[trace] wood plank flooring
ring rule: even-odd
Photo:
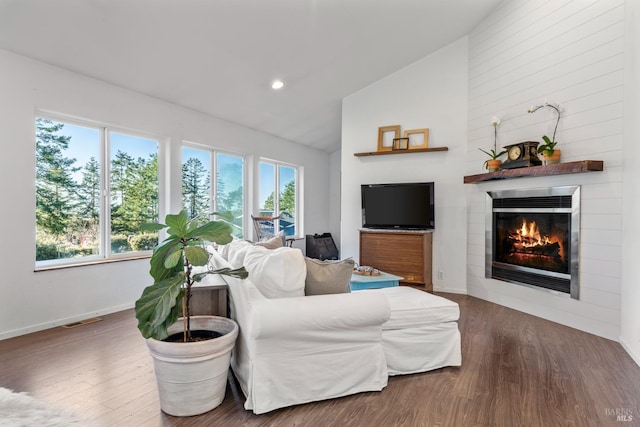
[[[363,393],[342,398],[286,408],[258,416],[243,409],[244,396],[231,375],[224,403],[209,413],[195,417],[180,418],[168,416],[160,411],[151,360],[131,310],[105,316],[102,321],[70,329],[58,328],[0,341],[0,386],[26,392],[46,402],[66,409],[90,426],[460,426],[640,426],[640,369],[617,343],[472,297],[452,294],[441,294],[460,303],[463,366],[414,375],[391,377],[388,386],[381,392]],[[632,421],[617,421],[615,411],[631,415]]]

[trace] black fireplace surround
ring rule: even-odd
[[[579,248],[580,214],[580,186],[575,186],[499,191],[487,192],[486,232],[486,277],[547,290],[557,294],[566,294],[577,300],[579,296]]]

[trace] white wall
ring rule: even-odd
[[[329,208],[330,212],[329,221],[329,230],[339,250],[340,250],[340,226],[341,204],[340,196],[341,192],[341,150],[337,150],[330,154],[329,179]]]
[[[163,153],[170,170],[170,179],[166,186],[170,197],[165,208],[176,212],[180,207],[180,147],[183,140],[209,145],[251,156],[249,168],[262,156],[300,165],[304,167],[304,223],[309,230],[326,230],[329,226],[328,190],[329,154],[255,131],[168,103],[0,50],[0,122],[2,155],[0,159],[0,198],[3,202],[0,221],[0,234],[3,239],[0,252],[0,339],[88,317],[131,307],[145,286],[149,284],[148,259],[34,273],[35,211],[35,186],[34,119],[37,108],[159,135],[165,143]]]
[[[622,326],[619,341],[640,366],[640,263],[638,263],[638,254],[640,254],[640,209],[640,169],[637,164],[640,159],[640,145],[638,141],[640,137],[640,58],[638,54],[640,50],[640,6],[637,2],[627,1],[625,5],[625,17],[626,23],[625,46],[627,60],[625,66],[625,138],[623,168],[624,190],[623,194],[624,200],[623,206],[622,283],[621,295],[622,305]]]
[[[465,169],[467,112],[467,38],[465,37],[353,94],[343,100],[342,156],[341,237],[342,257],[352,256],[359,260],[359,229],[361,225],[360,185],[367,183],[410,182],[435,182],[436,229],[433,236],[433,274],[434,289],[452,292],[465,292],[466,199],[462,178]],[[378,127],[400,124],[403,130],[429,128],[429,147],[448,146],[449,152],[416,153],[384,156],[354,157],[355,152],[376,151]],[[437,280],[439,270],[445,274],[445,280]]]
[[[480,173],[484,155],[477,149],[492,147],[493,129],[489,119],[496,114],[503,120],[499,128],[499,145],[529,140],[541,141],[541,134],[551,135],[556,120],[551,110],[527,114],[528,106],[546,101],[559,103],[564,111],[557,136],[563,162],[592,159],[604,160],[605,172],[509,180],[468,186],[468,261],[467,284],[469,294],[605,337],[616,340],[620,337],[623,191],[622,180],[624,97],[624,9],[622,0],[578,1],[513,0],[504,2],[469,35],[469,137],[466,174]],[[580,256],[580,297],[578,301],[549,293],[484,277],[484,224],[485,192],[491,190],[556,186],[582,185],[582,220]]]

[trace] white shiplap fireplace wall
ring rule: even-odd
[[[504,2],[469,35],[469,86],[467,175],[481,173],[485,156],[477,148],[489,149],[493,144],[493,128],[490,123],[491,116],[498,116],[503,120],[498,129],[498,146],[527,140],[540,141],[543,134],[551,135],[555,121],[554,113],[549,108],[527,115],[528,106],[542,104],[545,100],[562,105],[563,115],[557,134],[563,162],[582,160],[604,160],[604,172],[495,181],[467,186],[468,205],[467,284],[469,294],[554,321],[615,340],[620,337],[622,213],[622,188],[624,65],[624,0],[513,0]],[[582,188],[582,215],[580,259],[580,299],[576,300],[484,277],[484,247],[485,195],[488,190],[547,187],[579,184]]]

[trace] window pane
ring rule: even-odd
[[[206,222],[210,219],[211,207],[210,201],[211,161],[211,152],[186,147],[182,147],[182,204],[187,213],[189,219],[200,217],[202,222]]]
[[[100,133],[98,129],[77,126],[66,123],[36,118],[36,261],[41,261],[84,257],[98,255],[100,244],[99,222],[100,210]]]
[[[273,216],[275,211],[276,196],[275,191],[275,165],[269,163],[259,162],[259,216]],[[265,235],[271,235],[275,234],[275,230],[273,228],[273,224],[268,223],[262,229]]]
[[[243,238],[244,190],[244,162],[242,157],[219,153],[217,153],[217,161],[216,210],[220,212],[230,211],[234,217],[232,234],[239,238]]]
[[[280,230],[284,230],[286,236],[294,236],[296,233],[296,168],[285,166],[278,166],[279,178],[279,200]]]
[[[263,216],[273,216],[275,199],[275,165],[261,162],[260,164],[259,193],[259,207],[260,211],[259,214]]]
[[[110,177],[111,215],[110,221],[111,239],[111,253],[119,253],[152,249],[157,243],[157,233],[141,232],[140,227],[143,223],[158,222],[158,141],[113,132],[109,132],[111,173]]]

